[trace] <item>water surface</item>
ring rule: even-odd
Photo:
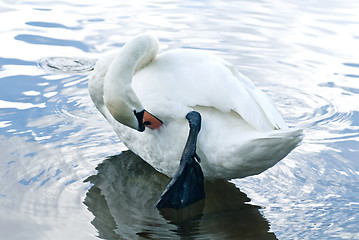
[[[302,2],[277,0],[249,1],[96,1],[75,3],[71,1],[5,1],[0,2],[0,180],[0,239],[141,239],[145,238],[200,239],[359,239],[359,151],[359,32],[358,4],[355,0]],[[232,63],[271,97],[290,126],[305,128],[305,138],[302,144],[277,165],[260,175],[226,182],[206,183],[208,195],[206,201],[195,208],[203,215],[162,213],[151,207],[169,179],[153,170],[130,152],[120,153],[126,149],[91,102],[87,90],[88,75],[94,63],[103,53],[119,49],[130,37],[150,29],[160,38],[161,51],[177,48],[201,49],[221,56]]]

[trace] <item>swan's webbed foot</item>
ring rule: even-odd
[[[199,164],[200,159],[196,152],[196,147],[197,137],[201,127],[201,117],[198,112],[192,111],[187,114],[186,117],[189,122],[190,130],[186,145],[181,158],[179,167],[172,180],[165,189],[156,205],[157,209],[168,208],[180,209],[205,198],[204,187],[204,178],[202,170]]]

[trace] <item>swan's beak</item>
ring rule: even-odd
[[[163,124],[163,122],[155,116],[145,110],[144,111],[143,118],[143,122],[142,122],[144,126],[149,128],[153,130],[156,129],[160,128]]]
[[[159,119],[147,111],[145,110],[139,111],[141,112],[136,112],[136,110],[134,110],[134,113],[136,117],[138,122],[138,126],[137,130],[141,132],[142,132],[146,129],[144,128],[147,127],[153,130],[156,129],[160,128],[163,124],[163,122]]]

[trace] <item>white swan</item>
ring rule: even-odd
[[[89,79],[89,92],[95,105],[113,127],[115,131],[126,146],[159,171],[171,177],[176,172],[188,134],[188,123],[184,116],[193,109],[202,115],[202,127],[197,139],[197,152],[202,161],[201,165],[205,177],[227,179],[240,178],[260,173],[276,164],[294,149],[302,139],[302,129],[289,129],[270,99],[247,78],[237,71],[233,65],[217,56],[196,50],[180,49],[157,54],[159,41],[153,35],[146,33],[135,37],[126,43],[117,54],[105,56],[98,61]],[[146,124],[151,124],[146,129],[137,121],[144,116]]]

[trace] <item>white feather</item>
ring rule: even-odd
[[[158,170],[170,176],[176,171],[188,133],[188,124],[184,117],[190,110],[196,110],[202,114],[202,128],[198,137],[197,151],[202,160],[201,166],[206,177],[221,178],[229,179],[257,174],[271,167],[283,158],[298,145],[302,138],[302,130],[288,128],[283,119],[270,99],[246,77],[239,73],[233,65],[215,55],[195,50],[184,49],[165,52],[157,55],[152,49],[141,49],[152,44],[132,44],[138,41],[154,41],[154,37],[145,34],[132,40],[130,45],[137,54],[142,51],[148,63],[141,61],[142,67],[132,66],[136,71],[133,76],[131,85],[132,89],[145,109],[152,113],[164,122],[164,126],[157,130],[146,129],[143,134],[116,121],[103,103],[103,88],[109,65],[114,64],[114,56],[106,56],[97,63],[94,71],[90,78],[89,87],[91,96],[97,108],[108,120],[123,142],[133,151]],[[127,49],[125,54],[130,54],[132,49]],[[119,84],[114,89],[122,88]],[[120,59],[126,59],[125,55]],[[122,110],[118,109],[119,115]]]

